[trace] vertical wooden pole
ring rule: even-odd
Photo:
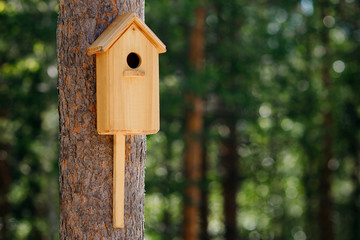
[[[120,134],[114,134],[114,145],[113,168],[113,228],[124,228],[124,199],[125,177],[125,136]]]

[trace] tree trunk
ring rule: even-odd
[[[235,240],[239,239],[238,237],[236,216],[237,214],[237,209],[236,196],[238,188],[238,157],[237,150],[236,127],[236,118],[229,113],[226,120],[226,125],[229,130],[228,136],[224,136],[220,144],[220,159],[223,171],[222,184],[224,200],[225,240]]]
[[[360,221],[359,217],[360,213],[360,154],[357,154],[354,159],[354,163],[355,165],[353,169],[352,178],[353,183],[355,187],[355,189],[352,195],[351,202],[352,221],[351,232],[351,240],[356,240],[360,239],[360,233],[359,229],[360,225]]]
[[[0,143],[0,222],[1,226],[0,233],[0,239],[7,239],[9,230],[8,227],[8,222],[10,210],[10,205],[8,201],[7,194],[8,194],[11,183],[10,167],[9,167],[7,155],[7,151],[9,147],[8,144],[4,144]]]
[[[207,230],[208,228],[208,217],[209,213],[208,198],[209,193],[208,188],[209,184],[208,183],[207,170],[208,172],[208,160],[207,147],[208,141],[206,140],[210,137],[203,135],[202,142],[202,150],[203,148],[202,157],[202,161],[201,174],[202,178],[201,183],[201,196],[200,217],[200,239],[203,240],[208,240],[211,238],[210,237]],[[208,129],[208,125],[206,119],[204,125],[204,129]]]
[[[203,129],[203,101],[201,97],[194,93],[190,92],[186,97],[189,108],[186,119],[186,135],[185,139],[186,143],[185,162],[185,176],[187,181],[187,185],[185,191],[184,221],[183,226],[183,237],[187,240],[194,240],[199,239],[200,221],[199,222],[200,214],[201,190],[200,191],[202,156],[202,149],[201,136]],[[196,72],[201,72],[204,65],[204,37],[205,17],[205,13],[204,9],[200,7],[196,9],[195,15],[196,17],[195,24],[191,32],[190,45],[190,62]]]
[[[126,141],[125,208],[125,229],[114,229],[112,223],[112,182],[113,136],[100,136],[96,129],[96,95],[95,56],[87,56],[87,48],[106,28],[116,16],[128,12],[135,12],[144,19],[144,0],[120,0],[116,1],[104,0],[98,0],[66,1],[60,0],[57,35],[59,79],[58,83],[60,146],[59,170],[60,174],[60,239],[144,239],[144,175],[146,144],[146,136],[127,136]]]
[[[326,50],[326,53],[323,58],[321,75],[322,77],[323,88],[327,90],[330,94],[324,99],[329,106],[330,107],[326,107],[323,113],[324,124],[323,131],[323,157],[320,164],[320,185],[319,190],[320,194],[319,211],[319,217],[320,239],[325,240],[334,240],[332,214],[333,213],[332,206],[331,186],[332,178],[332,172],[328,166],[329,161],[333,158],[333,150],[332,146],[333,142],[333,119],[330,106],[331,85],[330,66],[331,66],[329,53],[331,49],[330,48],[328,30],[324,27],[323,27],[320,35],[321,41]],[[320,1],[321,21],[326,15],[327,1],[325,0]]]

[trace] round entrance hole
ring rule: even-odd
[[[128,54],[127,58],[127,62],[128,66],[134,69],[138,67],[140,65],[141,61],[141,60],[138,54],[137,54],[133,52],[130,52],[132,53]]]

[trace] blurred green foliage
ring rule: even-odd
[[[318,218],[320,175],[322,168],[320,161],[323,155],[324,112],[330,112],[333,122],[331,132],[333,157],[326,166],[333,172],[331,191],[334,203],[332,217],[337,239],[360,239],[360,217],[360,131],[360,67],[360,3],[355,0],[331,0],[326,3],[327,15],[322,18],[319,3],[310,0],[268,1],[217,0],[201,2],[206,11],[206,54],[205,70],[201,73],[194,73],[188,63],[189,34],[194,21],[194,9],[200,5],[195,1],[174,1],[156,0],[146,2],[146,22],[167,46],[168,52],[160,56],[161,132],[148,138],[148,156],[146,174],[146,239],[181,239],[183,192],[185,181],[182,171],[183,162],[186,102],[185,93],[191,90],[205,98],[205,134],[209,169],[206,174],[206,185],[209,191],[209,222],[208,231],[212,239],[224,239],[223,193],[221,186],[222,174],[219,161],[219,143],[230,131],[224,121],[236,121],[236,133],[238,137],[239,187],[237,197],[238,207],[238,230],[243,239],[319,239]],[[0,214],[0,239],[56,239],[58,228],[58,207],[57,132],[58,127],[56,81],[56,36],[57,2],[40,0],[0,0]],[[325,88],[322,82],[322,68],[324,63],[330,67],[331,87]],[[324,46],[322,35],[329,36],[329,46]]]
[[[321,17],[321,4],[308,0],[274,2],[266,1],[212,0],[202,4],[206,10],[206,70],[201,74],[192,72],[188,62],[189,32],[194,22],[193,9],[199,5],[192,1],[153,1],[146,6],[146,21],[167,45],[169,51],[160,57],[161,95],[161,132],[157,135],[149,137],[149,144],[147,175],[147,236],[151,239],[179,239],[181,235],[182,192],[185,180],[182,173],[182,162],[184,149],[185,113],[186,109],[184,95],[189,89],[202,95],[205,100],[205,131],[209,169],[206,176],[209,193],[209,224],[208,229],[211,239],[224,239],[223,193],[221,187],[222,174],[219,153],[219,142],[228,136],[230,130],[225,123],[231,118],[235,119],[238,141],[239,180],[240,186],[237,197],[238,207],[238,228],[243,239],[319,239],[318,209],[320,202],[321,182],[320,176],[324,166],[320,165],[324,154],[324,113],[329,112],[333,119],[332,130],[332,158],[326,165],[332,171],[331,194],[334,202],[331,222],[335,225],[335,239],[359,239],[359,203],[360,199],[359,182],[359,148],[360,144],[359,123],[359,52],[360,36],[359,21],[360,7],[358,2],[350,0],[333,0],[325,2],[326,17]],[[326,88],[322,83],[323,63],[330,68],[331,86]],[[329,39],[329,46],[325,46],[322,38],[325,34]]]
[[[0,159],[0,239],[53,239],[57,236],[58,214],[58,196],[57,165],[58,149],[57,137],[58,125],[56,91],[57,68],[56,63],[56,40],[55,36],[56,22],[56,1],[0,1]]]

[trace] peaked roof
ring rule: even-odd
[[[127,13],[117,17],[109,26],[95,41],[88,49],[88,55],[90,55],[98,53],[105,52],[113,45],[115,41],[119,38],[128,30],[132,23],[135,23],[146,37],[154,46],[157,49],[158,53],[162,53],[166,52],[166,46],[162,42],[151,30],[135,13]]]

